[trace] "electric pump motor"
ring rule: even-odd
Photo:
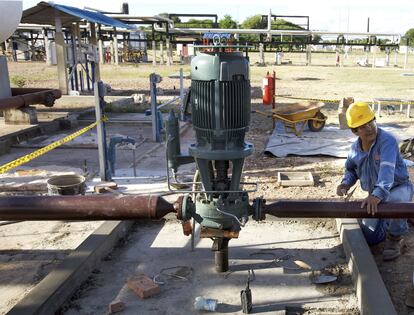
[[[201,225],[212,228],[238,230],[243,222],[247,221],[250,209],[247,193],[241,190],[240,182],[244,159],[253,152],[253,146],[245,142],[245,135],[249,128],[251,107],[249,71],[249,63],[242,53],[213,52],[200,54],[193,59],[191,65],[191,96],[190,100],[193,126],[197,142],[190,146],[189,153],[195,160],[200,173],[202,183],[206,193],[197,194],[195,202],[196,213],[202,218]]]
[[[249,125],[251,106],[249,72],[249,62],[240,52],[229,53],[201,54],[195,57],[191,64],[191,104],[193,125],[196,132],[196,143],[190,149],[190,154],[197,158],[220,160],[242,158],[252,153],[252,145],[245,145],[244,138]]]

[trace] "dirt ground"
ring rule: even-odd
[[[375,97],[414,99],[414,77],[400,75],[413,70],[398,68],[361,68],[350,65],[343,68],[320,66],[307,67],[293,64],[288,66],[251,67],[252,103],[253,109],[268,110],[261,103],[261,81],[266,72],[275,70],[277,75],[277,95],[334,100],[350,96],[358,100],[370,100]],[[255,181],[259,183],[259,190],[256,195],[264,195],[268,200],[291,199],[338,200],[335,192],[343,171],[344,160],[340,159],[320,156],[314,157],[299,157],[293,156],[281,159],[264,154],[265,145],[272,130],[272,121],[258,114],[252,114],[251,127],[246,139],[255,145],[255,153],[246,159],[243,176],[246,181]],[[144,93],[148,95],[148,74],[152,72],[162,73],[164,79],[158,86],[167,93],[178,93],[178,80],[168,78],[167,74],[177,72],[180,66],[167,67],[138,64],[140,65],[103,66],[102,80],[112,86],[114,95],[127,95],[131,93]],[[395,262],[383,263],[380,255],[375,255],[381,273],[399,314],[414,314],[404,303],[406,291],[412,288],[412,264],[414,239],[414,229],[411,228],[407,240],[409,251]],[[56,68],[37,63],[9,63],[10,76],[21,75],[27,78],[27,87],[56,87]],[[277,170],[304,170],[311,171],[315,179],[315,187],[280,187],[277,182]],[[337,105],[328,103],[322,111],[328,118],[327,124],[338,124],[337,113]],[[378,122],[413,122],[400,112],[378,118]],[[335,226],[333,220],[308,220],[307,225],[310,230],[321,227],[331,229]],[[277,106],[286,106],[295,101],[281,97],[277,97]],[[365,193],[357,189],[352,199],[357,200],[365,197]],[[59,109],[70,107],[64,100],[60,100],[54,108]],[[80,102],[75,107],[87,108],[93,105]],[[185,80],[185,86],[190,86],[190,80]],[[189,66],[184,66],[184,71],[189,71]]]

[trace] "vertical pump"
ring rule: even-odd
[[[228,270],[228,243],[231,238],[237,237],[241,226],[245,224],[253,209],[250,205],[247,191],[242,189],[241,177],[244,159],[253,152],[253,146],[245,142],[245,135],[249,128],[251,107],[249,69],[249,61],[239,52],[230,53],[213,49],[207,53],[200,54],[193,59],[191,65],[191,94],[190,101],[193,126],[195,133],[195,143],[189,147],[189,154],[194,158],[201,180],[202,188],[193,194],[184,196],[178,210],[180,218],[185,221],[194,218],[201,226],[201,237],[208,237],[214,239],[213,250],[215,252],[216,270],[220,272]],[[167,126],[168,143],[167,148],[168,166],[175,171],[185,158],[179,152],[178,132],[174,131],[174,117],[170,117]]]

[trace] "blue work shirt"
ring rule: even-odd
[[[400,154],[398,145],[396,139],[389,133],[380,128],[377,128],[377,136],[375,141],[368,152],[363,152],[359,138],[353,143],[345,164],[346,169],[342,183],[350,187],[354,185],[359,178],[361,187],[364,191],[368,191],[372,195],[384,201],[388,198],[391,189],[402,184],[410,182],[407,168]]]

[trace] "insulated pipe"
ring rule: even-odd
[[[367,218],[371,217],[376,218],[414,218],[414,203],[384,203],[378,205],[378,212],[373,216],[368,214],[366,208],[361,208],[361,202],[359,201],[350,202],[338,201],[278,201],[267,205],[266,204],[264,212],[271,215],[282,218],[286,217],[293,218]]]
[[[8,197],[0,197],[0,221],[7,221],[17,220],[24,221],[55,220],[128,220],[151,219],[159,219],[171,212],[175,212],[174,206],[161,197],[148,195],[88,195],[86,196],[30,196]]]
[[[18,108],[35,104],[40,104],[44,105],[48,107],[52,107],[56,99],[60,98],[62,94],[60,90],[54,89],[36,89],[28,88],[30,89],[18,88],[11,88],[13,97],[0,99],[0,111],[9,109]]]
[[[372,35],[384,37],[396,37],[398,42],[400,41],[401,35],[396,33],[380,33],[358,32],[336,32],[318,31],[296,30],[279,30],[257,29],[226,29],[204,28],[182,28],[174,27],[172,24],[167,31],[171,33],[190,33],[188,32],[204,34],[205,33],[220,33],[243,34],[256,34],[287,35],[301,36],[306,35],[336,35],[361,36],[372,36]],[[154,29],[158,32],[167,32],[165,28],[154,24]]]

